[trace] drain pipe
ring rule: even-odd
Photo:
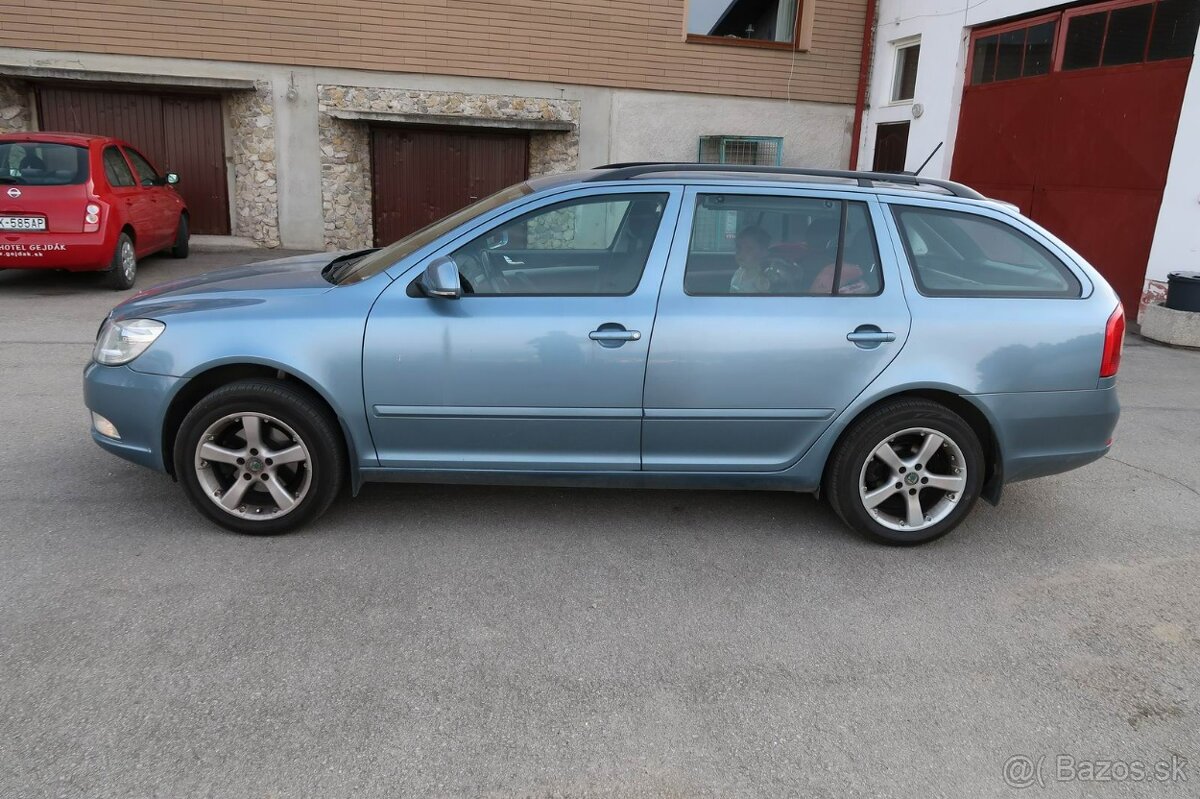
[[[848,167],[853,170],[858,168],[859,153],[861,141],[863,119],[866,101],[870,68],[872,62],[871,53],[878,0],[868,0],[865,14],[860,63],[860,71],[856,97],[855,113],[852,134],[852,146]]]

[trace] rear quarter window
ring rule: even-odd
[[[17,185],[77,185],[86,182],[89,177],[87,148],[57,143],[30,141],[0,143],[0,184]]]
[[[987,297],[1074,298],[1081,296],[1081,283],[1069,268],[1045,247],[1021,231],[1001,221],[974,214],[940,209],[895,205],[892,209],[919,291],[926,296],[955,297]]]

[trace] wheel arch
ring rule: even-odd
[[[321,405],[337,423],[341,432],[341,442],[353,491],[357,493],[360,477],[353,437],[344,419],[328,396],[317,387],[315,382],[279,365],[260,362],[240,361],[208,366],[192,374],[170,401],[163,422],[161,442],[164,466],[169,475],[176,479],[173,456],[175,441],[184,418],[201,399],[221,386],[243,379],[261,379],[283,383],[304,392]]]
[[[899,388],[874,398],[856,409],[852,416],[846,419],[828,450],[822,468],[822,487],[833,455],[857,420],[883,404],[904,398],[920,398],[941,404],[964,419],[976,434],[984,451],[986,470],[981,496],[991,504],[997,504],[1003,487],[1003,461],[1001,445],[997,435],[995,422],[984,409],[966,395],[944,386],[912,386]]]

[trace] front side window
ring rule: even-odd
[[[1081,290],[1080,283],[1067,267],[1047,249],[1022,232],[1000,221],[977,215],[940,209],[894,206],[894,213],[919,291],[928,296],[983,297],[1079,297]]]
[[[628,295],[637,288],[652,248],[669,195],[662,193],[625,193],[580,197],[541,208],[498,226],[456,250],[452,256],[460,271],[466,295]]]
[[[891,98],[893,102],[912,101],[915,95],[915,86],[920,50],[920,42],[909,42],[896,46],[896,54],[895,71]]]
[[[788,46],[796,42],[801,6],[799,0],[690,0],[688,7],[687,32],[689,40],[704,40],[731,43]]]
[[[77,185],[86,182],[88,175],[88,152],[86,148],[70,145],[33,141],[29,142],[7,142],[0,144],[0,184],[31,185]]]
[[[769,296],[828,296],[838,294],[877,294],[882,287],[878,253],[867,206],[863,203],[817,198],[723,194],[698,195],[683,284],[687,294],[697,296],[746,295]]]
[[[114,187],[131,187],[135,185],[134,177],[125,159],[115,146],[106,147],[103,153],[103,161],[106,177],[110,185]]]
[[[139,182],[145,186],[153,185],[161,181],[158,173],[142,155],[135,150],[126,147],[125,152],[136,171]]]

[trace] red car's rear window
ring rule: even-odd
[[[0,184],[53,186],[83,184],[88,178],[88,153],[85,147],[48,142],[21,141],[17,142],[0,142]]]

